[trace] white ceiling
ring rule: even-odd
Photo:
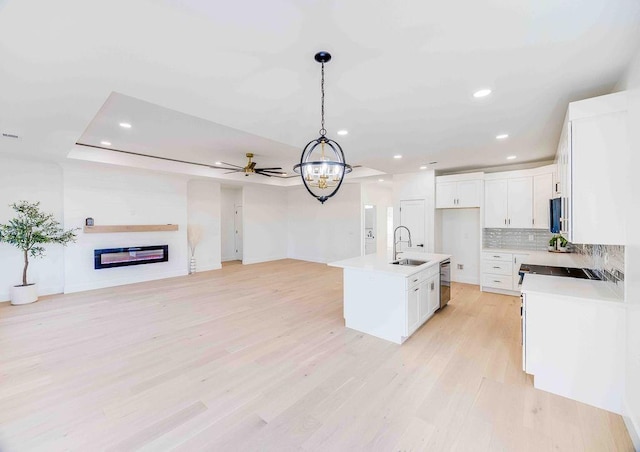
[[[245,152],[254,152],[260,166],[291,167],[299,158],[300,150],[319,130],[319,64],[312,59],[316,50],[329,50],[335,58],[326,66],[327,130],[343,146],[348,162],[388,173],[416,171],[420,165],[436,160],[435,169],[444,170],[503,165],[507,155],[518,155],[517,162],[548,160],[554,154],[567,102],[610,92],[624,71],[640,39],[640,2],[636,0],[586,0],[578,2],[505,0],[441,2],[407,1],[394,2],[297,0],[246,1],[158,0],[91,2],[80,0],[0,0],[0,131],[21,135],[19,140],[0,137],[0,153],[57,159],[66,157],[78,140],[110,140],[117,148],[207,163],[220,160],[243,165]],[[485,86],[493,89],[492,96],[475,100],[471,93]],[[128,135],[113,124],[116,118],[134,123]],[[339,138],[335,132],[345,127],[351,133]],[[505,142],[494,139],[498,133],[510,134]]]

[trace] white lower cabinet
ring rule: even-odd
[[[622,401],[624,389],[625,307],[623,302],[612,302],[532,292],[525,290],[523,294],[523,363],[526,373],[533,375],[533,387],[617,413],[622,413]]]
[[[496,288],[502,291],[520,291],[520,280],[519,271],[520,265],[526,261],[529,255],[522,253],[482,252],[482,276],[481,280],[482,286],[482,290],[491,291]]]
[[[410,335],[414,332],[427,320],[435,313],[439,307],[439,266],[421,272],[408,278],[407,305],[407,321],[406,336]]]

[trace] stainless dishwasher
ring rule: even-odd
[[[441,262],[440,265],[440,309],[444,307],[449,302],[450,298],[450,287],[451,283],[450,264],[451,264],[449,259]]]

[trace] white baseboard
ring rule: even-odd
[[[243,264],[253,264],[267,262],[285,259],[288,257],[284,256],[271,256],[273,257],[259,258],[243,258],[242,261]]]
[[[222,267],[221,263],[216,265],[211,265],[203,267],[196,266],[196,273],[201,272],[216,270],[221,269]]]
[[[177,270],[165,272],[160,272],[141,276],[122,278],[117,278],[73,285],[65,286],[64,293],[72,293],[84,291],[131,284],[180,276],[185,276],[189,273],[186,268],[183,270]]]
[[[623,399],[623,408],[625,415],[623,415],[623,418],[628,431],[636,451],[640,451],[640,424],[635,420],[637,419],[631,411],[629,406],[626,401],[626,399]]]
[[[479,278],[472,278],[474,277],[466,278],[452,277],[451,280],[452,282],[456,282],[474,285],[480,285],[480,283]]]

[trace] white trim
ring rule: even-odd
[[[624,411],[623,419],[627,428],[628,432],[633,444],[636,451],[640,451],[640,425],[633,419],[636,419],[631,411],[626,399],[623,399],[623,413]]]
[[[273,257],[259,258],[243,258],[242,261],[243,265],[250,264],[260,263],[274,261],[278,260],[287,259],[287,256],[271,256]]]
[[[144,275],[137,275],[133,276],[92,282],[66,286],[64,290],[64,294],[111,287],[149,281],[170,278],[180,276],[184,276],[188,274],[188,270],[185,268],[184,270],[163,272]]]

